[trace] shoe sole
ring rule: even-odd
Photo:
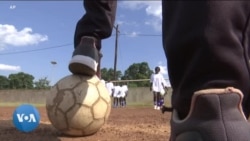
[[[90,75],[92,76],[96,74],[97,70],[98,63],[93,59],[91,57],[80,55],[77,55],[73,56],[69,64],[69,70],[74,74],[79,74]]]

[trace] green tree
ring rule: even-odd
[[[109,69],[105,68],[103,68],[101,69],[102,79],[107,80],[114,80],[114,69],[110,68]],[[117,72],[116,70],[116,78],[119,79],[122,77],[122,73],[119,69]]]
[[[139,63],[135,63],[129,66],[129,67],[126,71],[125,69],[124,77],[123,75],[122,80],[126,80],[143,79],[149,79],[151,75],[153,72],[149,67],[147,62],[143,62]],[[149,86],[149,82],[147,81],[140,81],[136,82],[129,82],[129,86],[132,87],[147,87]]]
[[[46,89],[50,88],[50,81],[46,79],[48,78],[46,77],[40,79],[39,80],[34,82],[35,88],[36,89]]]
[[[18,72],[20,73],[12,74],[11,74],[8,76],[9,82],[10,85],[9,85],[11,89],[32,89],[33,87],[33,83],[34,77],[32,75],[22,72]]]
[[[5,76],[0,75],[0,89],[8,89],[9,87],[9,79]]]

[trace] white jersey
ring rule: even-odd
[[[114,91],[113,96],[117,98],[120,98],[121,96],[121,87],[119,86],[114,86]]]
[[[110,95],[111,97],[112,95],[112,91],[113,93],[114,86],[112,82],[107,82],[106,85],[106,87]]]
[[[122,98],[126,97],[126,93],[128,92],[128,88],[127,85],[122,85],[121,88],[121,97],[124,97]]]
[[[152,90],[155,92],[162,92],[163,91],[165,86],[166,86],[166,82],[162,75],[163,74],[157,73],[159,74],[152,74],[150,79],[150,83],[152,83]]]

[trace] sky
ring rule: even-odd
[[[68,69],[68,64],[71,58],[73,50],[73,39],[75,30],[75,26],[78,20],[83,16],[85,12],[82,1],[0,1],[0,75],[8,76],[10,74],[21,72],[30,74],[35,77],[35,81],[47,77],[53,84],[64,77],[71,74]],[[160,66],[165,78],[168,78],[167,67],[167,61],[162,47],[161,26],[162,17],[161,16],[161,1],[124,1],[118,1],[115,25],[119,25],[120,34],[118,38],[117,70],[124,72],[129,66],[135,63],[147,62],[152,71],[156,66]],[[115,38],[115,31],[114,29],[111,37],[103,40],[102,49],[103,56],[101,64],[102,68],[114,68]],[[50,63],[55,61],[56,64]]]

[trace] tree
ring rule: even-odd
[[[143,62],[139,63],[135,63],[129,66],[129,67],[126,71],[125,69],[124,77],[123,75],[122,80],[126,80],[143,79],[149,79],[151,75],[153,72],[149,67],[147,62]],[[139,87],[145,87],[149,86],[149,82],[147,81],[141,81],[137,82],[129,82],[129,86],[132,87],[130,86]]]
[[[9,79],[5,76],[0,75],[0,89],[8,89],[9,87]]]
[[[8,78],[9,80],[9,84],[11,85],[9,85],[11,89],[32,89],[33,87],[33,83],[34,77],[32,75],[22,72],[20,72],[16,74],[10,74]]]
[[[105,68],[103,68],[101,69],[102,79],[107,80],[113,80],[114,78],[114,69],[110,68],[109,69]],[[120,79],[122,77],[122,73],[119,69],[117,72],[116,70],[116,78]]]
[[[46,89],[50,88],[50,81],[46,79],[48,78],[46,77],[40,79],[39,80],[34,82],[35,88],[38,89]]]

